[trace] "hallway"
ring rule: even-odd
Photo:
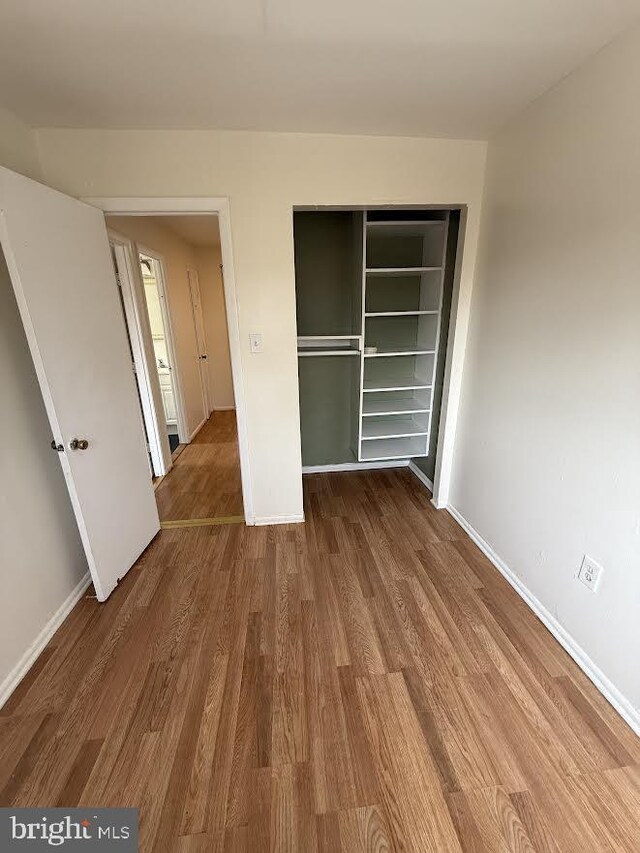
[[[186,445],[174,462],[173,468],[161,481],[156,490],[156,498],[161,522],[170,522],[224,518],[238,520],[243,516],[243,504],[235,411],[215,411],[190,444]]]
[[[636,853],[640,799],[640,744],[633,734],[521,600],[445,511],[435,511],[425,490],[406,469],[304,477],[306,524],[270,527],[224,525],[162,531],[104,605],[85,597],[70,615],[0,714],[0,805],[133,806],[140,808],[141,851],[164,853],[507,853]],[[193,449],[206,457],[211,426]]]

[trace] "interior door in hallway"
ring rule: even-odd
[[[144,433],[103,213],[98,210],[0,166],[0,238],[52,430],[52,450],[58,452],[98,599],[105,600],[160,528],[151,481]]]
[[[210,392],[210,385],[208,353],[202,307],[198,273],[196,269],[188,269],[188,276],[196,341],[198,352],[199,371],[203,406],[203,419],[208,418],[213,408],[213,403]]]

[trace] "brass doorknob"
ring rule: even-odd
[[[71,450],[86,450],[89,444],[87,440],[74,438],[74,439],[70,441],[69,446]]]

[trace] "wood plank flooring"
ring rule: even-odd
[[[191,443],[186,445],[175,461],[172,469],[162,480],[156,490],[156,499],[161,521],[243,516],[243,506],[236,424],[234,411],[218,411],[213,413]]]
[[[277,527],[216,526],[162,531],[106,604],[82,599],[0,715],[0,801],[1,805],[138,806],[141,813],[141,850],[193,853],[635,853],[639,848],[640,742],[445,511],[434,510],[423,487],[405,469],[305,477],[306,524]]]

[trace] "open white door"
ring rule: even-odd
[[[199,369],[204,418],[208,418],[213,408],[212,401],[210,400],[208,354],[198,274],[196,269],[187,269],[190,291],[195,334],[198,351]]]
[[[0,167],[0,238],[51,425],[54,449],[58,450],[98,599],[104,601],[160,528],[124,326],[102,211]]]

